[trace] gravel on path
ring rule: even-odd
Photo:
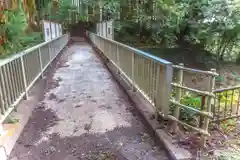
[[[46,78],[47,83],[44,95],[42,99],[36,106],[33,113],[24,129],[11,154],[9,160],[168,160],[166,154],[162,147],[157,146],[149,134],[146,128],[135,110],[133,105],[128,98],[113,79],[108,71],[94,53],[90,45],[83,42],[70,44],[66,51],[62,54],[60,63],[51,76]]]

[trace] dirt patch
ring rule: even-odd
[[[57,96],[53,93],[50,93],[49,97],[47,98],[50,100],[57,100]]]
[[[75,106],[75,108],[79,108],[83,106],[80,104],[79,104]]]
[[[58,104],[63,102],[67,99],[65,98],[61,99],[59,99],[58,102]]]
[[[159,124],[160,124],[158,128],[163,130],[174,139],[174,143],[178,144],[181,147],[186,149],[191,152],[194,157],[193,158],[194,160],[198,158],[200,158],[196,156],[201,153],[203,155],[208,157],[215,157],[215,158],[220,155],[219,151],[222,151],[221,156],[225,152],[230,152],[226,155],[225,159],[226,157],[230,158],[232,154],[233,155],[239,154],[238,159],[240,155],[240,140],[239,142],[240,136],[240,122],[236,121],[235,120],[236,124],[233,125],[229,124],[229,130],[224,130],[219,126],[215,124],[211,124],[210,127],[209,131],[210,135],[208,138],[206,145],[204,149],[201,149],[199,144],[201,143],[200,134],[189,129],[187,129],[179,125],[179,129],[177,133],[173,133],[172,122],[167,120],[159,119]]]
[[[93,123],[88,123],[90,124],[85,124],[84,126],[84,130],[88,131],[88,133],[91,128],[92,124]]]

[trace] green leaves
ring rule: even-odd
[[[27,18],[24,12],[21,8],[18,8],[18,9],[11,11],[5,11],[5,13],[4,13],[7,17],[7,21],[6,23],[1,25],[1,29],[5,29],[4,30],[6,34],[7,42],[0,47],[0,56],[1,58],[6,56],[10,54],[13,54],[28,47],[41,42],[42,40],[42,38],[41,33],[37,33],[33,32],[34,33],[28,34],[26,32],[27,28],[29,27],[27,22]]]
[[[121,23],[127,23],[131,24],[129,20],[130,20],[151,32],[152,39],[159,43],[168,45],[164,47],[170,47],[175,45],[180,41],[186,41],[191,44],[201,44],[205,50],[209,51],[217,55],[218,58],[225,55],[232,55],[232,59],[236,58],[240,51],[239,49],[240,43],[240,5],[238,0],[234,0],[230,1],[226,0],[176,0],[134,1],[102,0],[104,6],[104,10],[108,10],[112,13],[113,19],[117,19],[117,12],[121,12],[122,18],[123,16]],[[93,0],[87,0],[89,4],[93,4]],[[135,34],[139,34],[137,29]]]

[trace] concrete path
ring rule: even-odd
[[[92,47],[83,42],[78,42],[70,46],[61,58],[60,64],[53,76],[47,78],[47,85],[43,99],[36,106],[29,121],[25,127],[11,154],[9,160],[128,160],[168,160],[163,149],[155,145],[154,141],[149,135],[146,128],[142,123],[132,104],[124,93],[113,79],[108,71],[93,52]]]

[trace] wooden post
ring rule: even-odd
[[[216,76],[212,75],[210,76],[209,77],[208,91],[211,93],[212,93],[215,87],[215,77]],[[209,117],[205,116],[204,118],[204,122],[202,128],[204,130],[207,132],[208,132],[209,121]],[[209,112],[210,114],[211,110],[211,106],[212,98],[211,96],[207,96],[207,105],[206,112]],[[204,148],[206,144],[207,136],[202,134],[201,137],[201,148]],[[216,69],[211,69],[211,72],[216,73]]]
[[[178,69],[177,76],[177,81],[176,83],[180,84],[178,85],[183,85],[183,71],[182,69]],[[180,103],[182,95],[182,89],[179,87],[177,87],[176,90],[176,100],[179,104]],[[179,119],[180,111],[180,107],[176,105],[175,107],[177,107],[174,110],[174,117],[177,119]],[[176,133],[178,132],[178,126],[177,122],[173,122],[173,132]],[[179,66],[184,67],[184,64],[182,63],[180,63]]]
[[[201,99],[201,109],[203,112],[204,108],[206,99],[206,95],[203,95]],[[204,119],[204,117],[205,116],[201,115],[200,116],[199,128],[202,128]]]

